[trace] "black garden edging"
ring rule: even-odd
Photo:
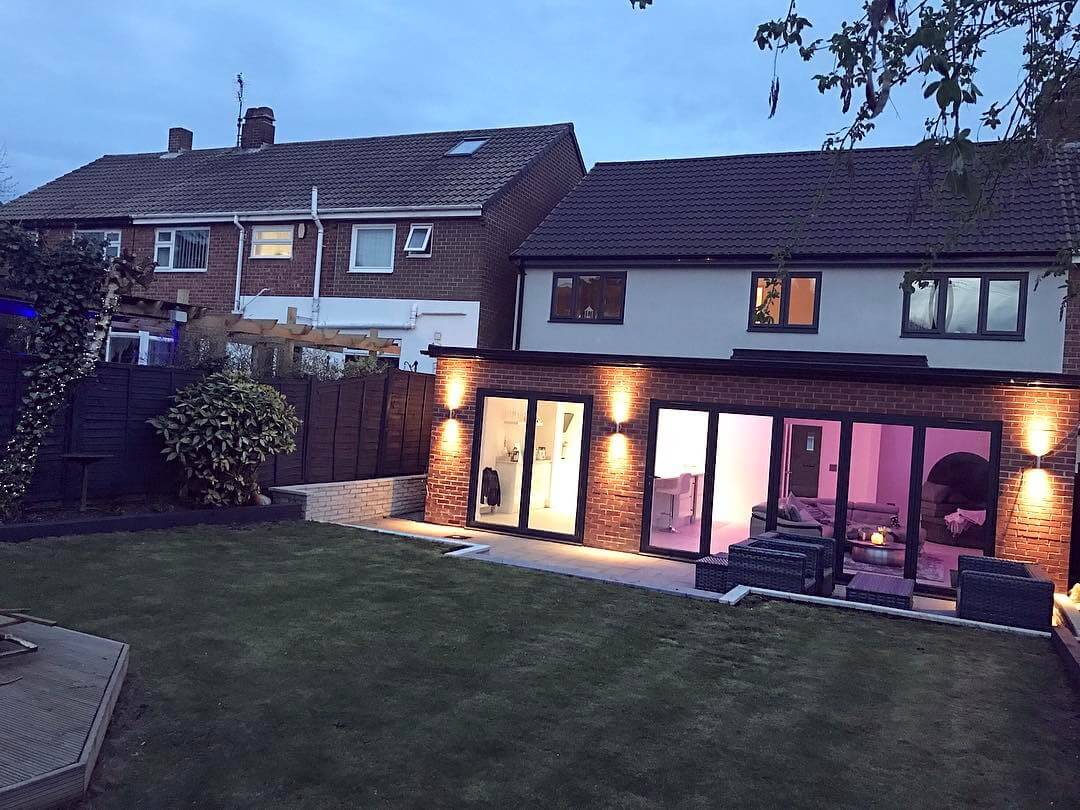
[[[237,525],[302,519],[302,510],[300,504],[273,504],[262,506],[246,506],[184,511],[96,517],[48,522],[24,523],[0,525],[0,542],[16,542],[48,537],[111,532],[152,530],[197,525]]]

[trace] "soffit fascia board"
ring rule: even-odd
[[[279,222],[311,218],[311,209],[307,208],[269,211],[222,212],[140,215],[132,217],[132,224],[139,225],[176,224],[181,223],[232,222],[235,216],[244,221]],[[474,218],[484,215],[481,207],[445,207],[431,208],[409,207],[378,207],[365,208],[319,209],[320,219],[385,219],[418,218]]]
[[[420,352],[434,358],[446,358],[558,367],[570,366],[648,368],[718,375],[722,376],[870,381],[901,385],[922,384],[949,387],[976,387],[999,386],[1033,389],[1080,389],[1080,376],[1065,373],[973,369],[969,368],[872,366],[857,364],[731,360],[724,358],[625,355],[523,350],[489,349],[434,345]]]

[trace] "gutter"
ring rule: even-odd
[[[244,254],[245,236],[245,228],[241,223],[238,215],[234,214],[232,220],[239,232],[238,241],[238,250],[235,274],[234,299],[234,305],[233,309],[234,313],[241,313],[241,277]]]
[[[526,274],[524,268],[523,262],[517,260],[518,270],[518,282],[516,286],[516,296],[514,314],[514,322],[512,336],[512,348],[516,350],[520,348],[521,336],[523,317],[524,294],[525,278]]]
[[[895,385],[923,383],[948,387],[985,386],[1075,390],[1080,389],[1080,375],[1044,372],[928,367],[909,368],[895,365],[870,365],[862,363],[786,361],[612,354],[496,349],[438,345],[432,344],[420,353],[428,356],[489,361],[563,368],[576,366],[646,368],[741,377],[845,380],[862,382],[871,381]]]
[[[365,207],[347,207],[323,209],[320,216],[324,219],[342,219],[355,218],[390,219],[416,217],[433,218],[460,217],[482,217],[482,208],[477,206],[369,206]],[[235,216],[246,220],[267,221],[286,221],[309,217],[310,210],[296,208],[240,211],[236,212],[169,213],[138,215],[131,215],[131,222],[136,225],[157,224],[220,222],[230,222]]]
[[[314,273],[312,307],[312,324],[317,327],[319,326],[321,300],[320,296],[324,233],[324,227],[318,213],[318,190],[316,186],[312,186],[311,193],[311,216],[317,227],[317,243],[314,264]]]

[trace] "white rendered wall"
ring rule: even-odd
[[[324,297],[320,299],[319,325],[342,329],[346,332],[367,333],[369,327],[377,327],[379,337],[400,339],[401,363],[418,363],[417,371],[434,372],[434,359],[419,353],[433,343],[451,346],[473,347],[477,345],[480,302],[407,299],[380,299]],[[272,318],[285,322],[289,307],[296,307],[298,322],[311,324],[313,300],[309,297],[260,296],[255,298],[245,297],[242,302],[245,316],[249,318]],[[418,312],[414,326],[409,326],[410,316],[414,303]]]
[[[751,271],[725,268],[632,269],[627,272],[625,317],[622,325],[549,323],[553,271],[530,268],[526,276],[520,348],[524,350],[728,358],[733,348],[927,355],[930,365],[940,367],[1061,372],[1065,323],[1059,318],[1061,291],[1052,278],[1034,287],[1040,271],[1029,270],[1026,333],[1024,341],[900,338],[903,270],[846,268],[823,270],[819,330],[817,334],[747,332]],[[1015,272],[1016,268],[1000,267],[1002,272]]]

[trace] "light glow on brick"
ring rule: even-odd
[[[610,442],[608,458],[610,468],[615,471],[621,471],[626,467],[629,454],[628,445],[628,437],[623,433],[615,433],[610,436]]]
[[[622,425],[629,420],[631,412],[631,398],[629,392],[623,387],[612,392],[611,405],[611,414],[613,422],[618,425]]]
[[[1025,505],[1032,507],[1040,507],[1046,504],[1053,494],[1053,483],[1048,470],[1041,468],[1033,468],[1025,471],[1022,484],[1022,500]]]
[[[1026,429],[1026,441],[1028,451],[1034,456],[1040,459],[1051,451],[1053,436],[1048,419],[1041,417],[1036,417],[1029,422]]]
[[[446,388],[446,397],[445,404],[448,410],[455,411],[462,407],[464,402],[465,388],[465,382],[463,378],[459,376],[455,376],[447,381]]]

